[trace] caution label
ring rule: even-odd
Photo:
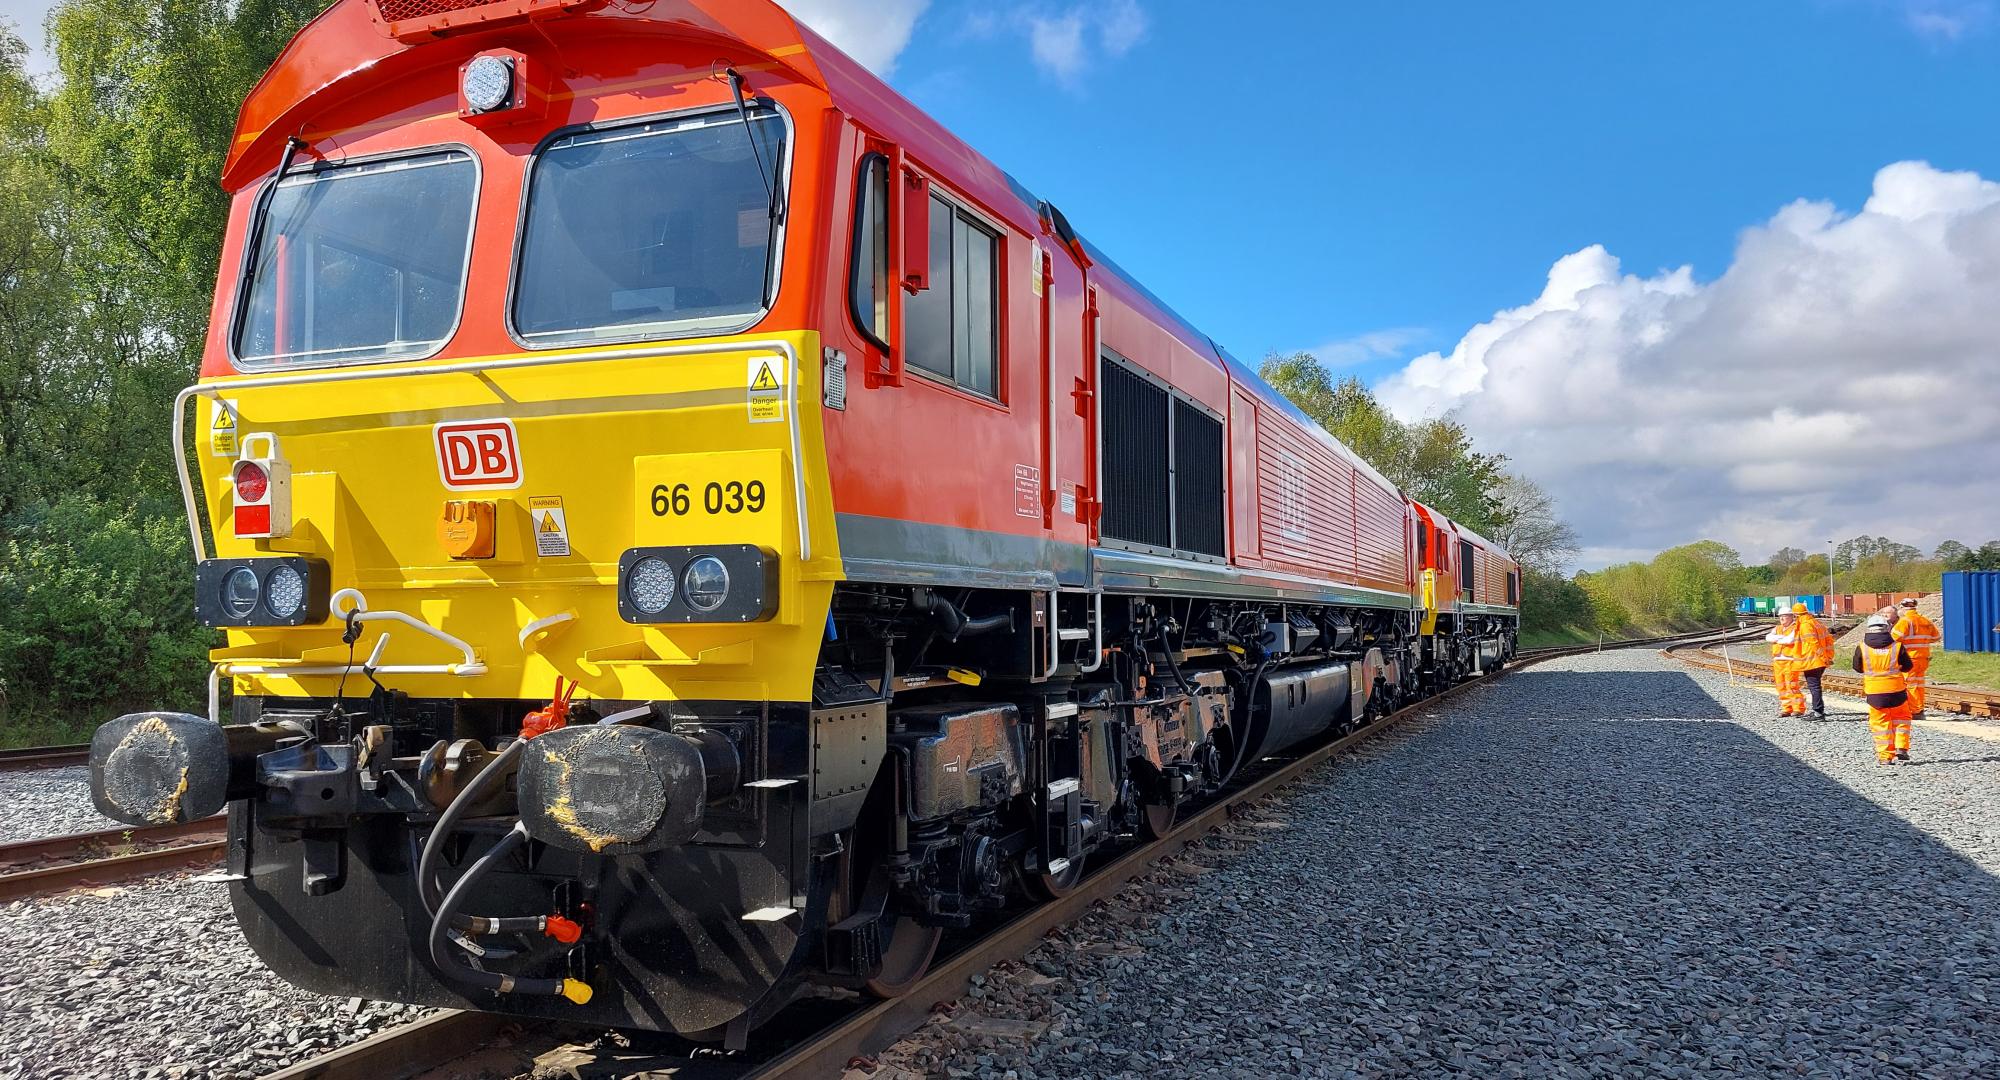
[[[746,393],[749,423],[783,422],[784,418],[784,399],[783,368],[780,362],[770,357],[753,357],[747,362]]]
[[[212,413],[210,433],[211,455],[233,458],[238,455],[238,440],[239,422],[233,400],[215,399],[212,403]]]
[[[530,511],[538,557],[563,557],[571,554],[566,518],[562,498],[553,496],[530,498]]]

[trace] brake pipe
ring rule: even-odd
[[[445,924],[439,916],[441,890],[437,883],[438,863],[447,838],[452,834],[471,807],[484,798],[521,756],[527,743],[526,739],[517,739],[489,761],[466,787],[459,792],[439,817],[425,843],[418,866],[418,880],[420,896],[426,910],[434,919],[434,929]]]
[[[432,961],[441,975],[462,985],[494,992],[560,997],[579,1005],[588,1003],[594,992],[588,983],[572,978],[525,978],[481,970],[464,963],[452,946],[450,931],[457,910],[471,889],[495,866],[524,844],[528,838],[525,823],[518,822],[503,838],[472,864],[445,895],[430,928],[429,945]]]

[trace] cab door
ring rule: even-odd
[[[1043,525],[1049,537],[1059,578],[1065,586],[1081,586],[1087,583],[1087,554],[1097,497],[1092,448],[1095,417],[1095,389],[1090,362],[1095,329],[1090,311],[1087,257],[1058,209],[1042,204],[1042,233],[1032,245],[1031,272],[1039,326],[1043,398],[1042,431]]]

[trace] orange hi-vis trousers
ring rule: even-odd
[[[1907,703],[1887,709],[1870,706],[1869,721],[1874,740],[1878,761],[1886,763],[1894,760],[1896,752],[1907,752],[1910,747],[1912,724],[1911,706]]]
[[[1912,669],[1905,676],[1909,710],[1913,715],[1924,711],[1926,684],[1926,675],[1931,657],[1929,648],[1915,647],[1904,647],[1912,662]]]
[[[1807,701],[1804,690],[1803,671],[1793,661],[1782,661],[1774,664],[1774,677],[1780,701],[1781,714],[1786,716],[1803,715],[1807,712]]]

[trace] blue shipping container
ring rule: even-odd
[[[1947,572],[1943,576],[1943,642],[1945,650],[1956,652],[2000,652],[2000,634],[1995,628],[2000,621],[2000,571]]]
[[[1754,615],[1756,611],[1756,598],[1747,596],[1739,598],[1736,610],[1737,615]]]
[[[1816,616],[1824,616],[1827,612],[1826,602],[1827,598],[1823,595],[1805,595],[1797,598],[1798,602],[1804,603],[1810,613]]]

